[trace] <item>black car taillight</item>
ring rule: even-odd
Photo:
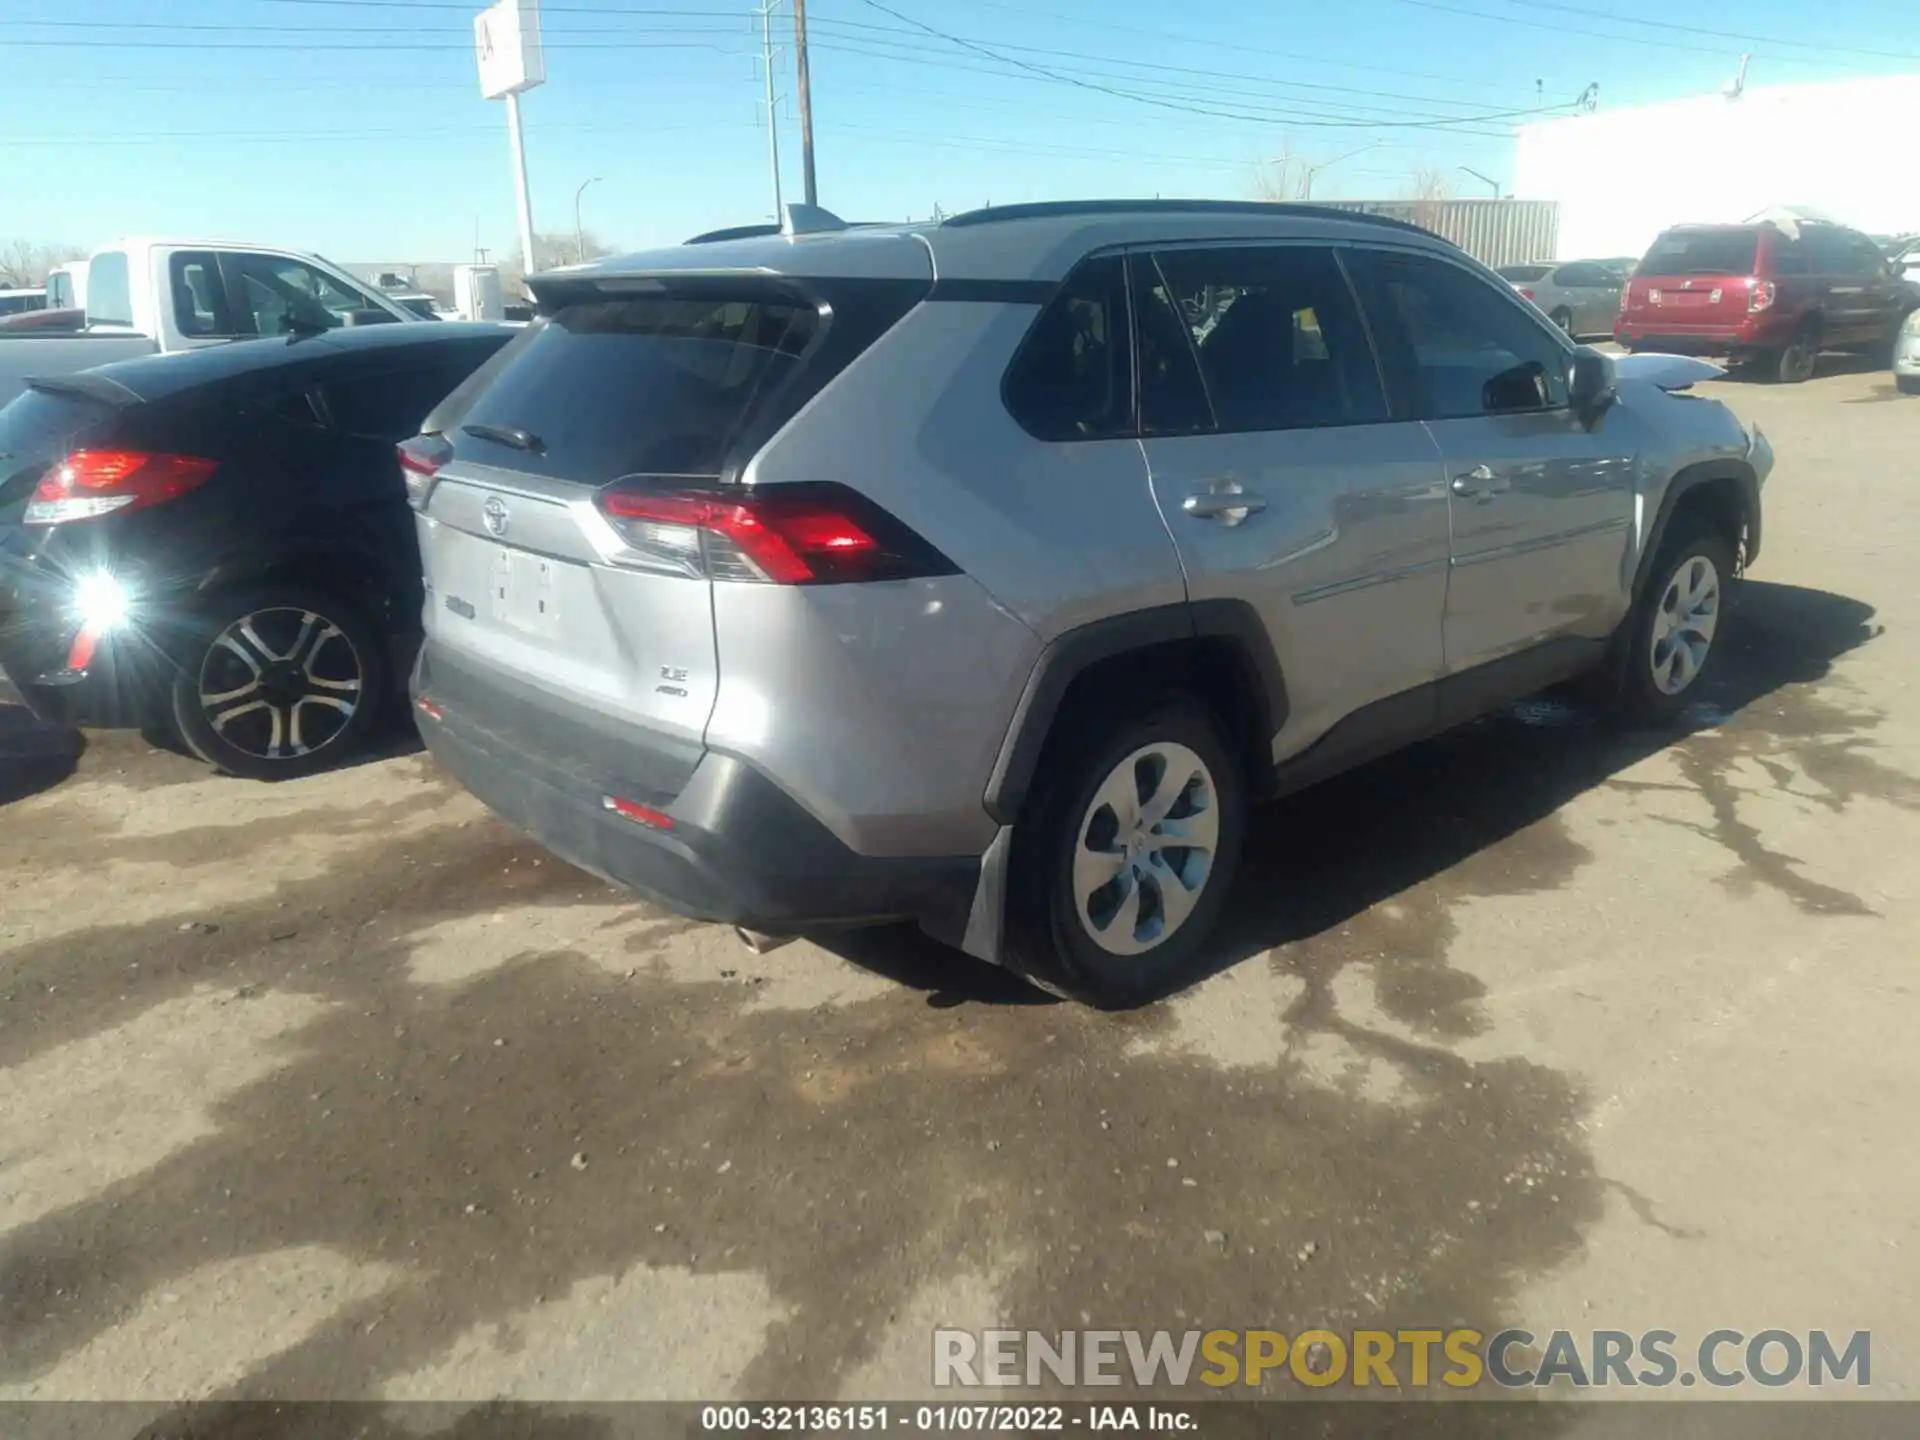
[[[927,542],[880,507],[844,485],[823,482],[706,489],[644,482],[620,482],[597,493],[596,505],[622,539],[642,560],[700,578],[791,585],[833,584],[896,580],[957,573],[956,567]]]
[[[202,485],[218,467],[218,461],[199,457],[129,450],[83,449],[70,452],[63,461],[49,468],[38,483],[22,517],[26,525],[52,525],[93,518],[123,510],[144,508],[170,501]]]
[[[453,446],[439,435],[422,434],[401,442],[396,448],[409,505],[418,510],[424,509],[438,473],[454,456]]]

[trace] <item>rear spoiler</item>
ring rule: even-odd
[[[1697,383],[1722,377],[1727,373],[1723,367],[1693,357],[1650,353],[1613,356],[1614,373],[1621,378],[1648,382],[1665,391],[1683,391]]]
[[[142,396],[116,381],[101,375],[80,372],[68,376],[48,377],[27,377],[23,382],[25,388],[51,395],[75,396],[117,407],[140,403]]]

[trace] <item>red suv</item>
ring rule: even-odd
[[[1833,224],[1806,222],[1797,224],[1687,225],[1668,229],[1655,241],[1623,290],[1614,338],[1629,350],[1724,356],[1769,378],[1795,383],[1809,378],[1822,350],[1890,346],[1906,314],[1920,304],[1920,289],[1903,280],[1868,236]]]

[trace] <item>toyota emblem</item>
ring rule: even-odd
[[[498,496],[488,497],[483,507],[483,520],[488,532],[497,537],[505,535],[508,526],[509,514],[506,504]]]

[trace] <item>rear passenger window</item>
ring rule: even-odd
[[[222,336],[233,334],[230,310],[216,255],[204,252],[182,253],[169,257],[169,272],[176,326],[182,335],[190,337]]]
[[[1464,268],[1435,257],[1355,247],[1348,255],[1398,418],[1432,420],[1552,408],[1567,404],[1568,354],[1561,340],[1507,289],[1493,285]]]
[[[1143,355],[1148,315],[1159,309],[1178,316],[1197,365],[1216,428],[1222,432],[1295,429],[1379,422],[1388,418],[1379,375],[1355,301],[1331,248],[1304,246],[1171,250],[1155,256],[1158,278],[1142,301]],[[1161,434],[1189,428],[1177,387],[1163,387],[1148,404],[1147,428]],[[1175,414],[1164,414],[1162,400],[1175,401]]]
[[[1126,265],[1118,255],[1092,258],[1075,269],[1034,323],[1009,368],[1003,391],[1006,405],[1018,423],[1036,438],[1053,441],[1109,438],[1132,433],[1132,379],[1126,299]]]

